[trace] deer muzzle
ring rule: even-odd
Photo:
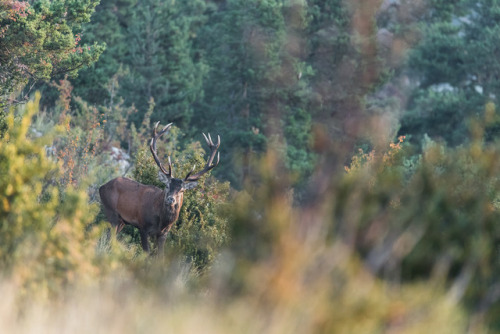
[[[166,204],[172,206],[176,202],[174,197],[169,196],[168,198],[167,196],[166,203]]]

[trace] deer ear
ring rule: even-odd
[[[169,186],[170,183],[170,179],[161,171],[159,171],[158,174],[158,176],[161,182],[162,182],[167,186]]]
[[[183,182],[182,188],[185,190],[189,190],[195,188],[197,186],[198,182],[194,181],[186,181],[188,182]]]

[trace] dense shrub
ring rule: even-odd
[[[95,239],[90,232],[86,232],[86,226],[92,222],[98,207],[89,204],[86,193],[69,185],[63,188],[58,187],[57,181],[61,176],[60,165],[46,156],[46,147],[51,145],[54,136],[46,135],[38,138],[30,129],[31,120],[38,110],[39,95],[34,101],[29,103],[17,113],[11,113],[7,119],[8,131],[0,143],[0,241],[0,263],[3,269],[3,274],[13,275],[22,286],[30,287],[29,292],[45,293],[59,291],[66,283],[94,276],[98,270],[93,261],[93,255]]]

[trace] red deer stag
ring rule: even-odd
[[[210,136],[203,135],[211,151],[210,156],[205,166],[200,172],[193,174],[195,166],[183,179],[174,178],[170,155],[168,159],[168,172],[158,158],[156,144],[158,138],[169,131],[172,123],[168,124],[157,134],[158,122],[154,125],[153,136],[150,143],[150,149],[154,159],[160,170],[158,174],[160,179],[166,186],[164,190],[150,185],[145,185],[124,177],[115,178],[99,188],[99,192],[106,216],[118,234],[126,224],[136,226],[140,233],[142,247],[146,253],[150,251],[148,236],[152,237],[158,248],[158,254],[163,254],[163,248],[167,234],[178,217],[183,203],[183,195],[184,191],[195,187],[199,178],[213,168],[218,165],[220,157],[217,153],[217,163],[212,163],[220,144],[220,136],[215,145]]]

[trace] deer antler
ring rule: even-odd
[[[211,153],[209,158],[203,170],[195,174],[191,175],[194,172],[195,166],[193,166],[192,170],[187,174],[184,180],[187,181],[196,181],[203,175],[209,171],[213,168],[218,165],[220,157],[220,152],[217,152],[218,147],[219,149],[220,143],[220,136],[218,136],[218,139],[217,144],[214,144],[210,135],[211,134],[208,134],[208,138],[203,132],[203,135],[211,151]],[[216,152],[217,154],[217,160],[215,164],[212,163],[214,159]]]
[[[160,122],[158,121],[155,125],[153,131],[153,136],[151,140],[150,147],[153,157],[160,169],[168,178],[174,178],[173,173],[170,156],[168,156],[168,173],[165,168],[160,161],[157,155],[157,151],[156,144],[157,139],[165,133],[168,132],[172,124],[173,123],[171,123],[167,125],[158,133],[157,134],[157,129]]]

